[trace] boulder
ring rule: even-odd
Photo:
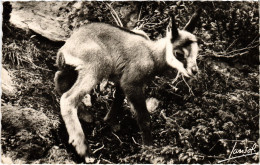
[[[146,105],[148,112],[152,114],[156,112],[156,110],[159,105],[159,101],[155,98],[150,98],[146,99]]]
[[[52,135],[52,130],[54,126],[53,126],[52,122],[43,112],[37,111],[31,108],[24,108],[8,105],[1,107],[2,119],[1,123],[2,125],[2,133],[1,140],[2,150],[5,154],[9,156],[14,160],[30,161],[41,158],[50,148],[54,143]]]
[[[11,75],[10,72],[9,74],[7,70],[2,67],[1,74],[1,83],[2,93],[8,96],[12,96],[16,93],[16,89],[14,85],[13,84],[12,77],[11,79]]]
[[[16,27],[21,28],[27,30],[29,29],[51,40],[56,41],[64,41],[69,35],[70,28],[69,30],[68,26],[68,13],[67,13],[63,10],[66,5],[70,2],[40,2],[32,1],[30,2],[11,2],[12,7],[12,11],[10,15],[10,22],[16,26]]]
[[[127,2],[115,2],[112,4],[108,2],[72,2],[64,1],[54,2],[34,1],[29,1],[27,2],[11,2],[12,7],[12,11],[10,15],[10,22],[17,27],[26,30],[26,31],[31,30],[53,41],[64,41],[70,36],[72,31],[76,28],[91,21],[98,22],[109,22],[114,24],[119,21],[114,19],[119,19],[123,26],[132,29],[135,25],[138,20],[138,16],[141,3]]]

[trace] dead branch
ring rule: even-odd
[[[228,58],[232,58],[237,56],[241,56],[248,53],[248,51],[247,51],[240,53],[236,53],[232,55],[229,55],[229,53],[224,54],[226,53],[220,53],[212,52],[212,55],[210,56],[219,57]]]
[[[112,16],[115,20],[118,26],[123,27],[123,25],[118,15],[111,5],[107,3],[105,3],[108,7],[110,10]]]
[[[239,39],[235,39],[228,47],[225,51],[227,51],[230,47],[234,45],[234,42],[235,44],[238,40]]]
[[[166,116],[165,111],[166,110],[162,110],[160,113],[160,116],[162,116],[162,118],[166,121],[170,119],[170,118]]]
[[[93,151],[93,155],[94,154],[99,151],[103,149],[104,147],[104,143],[101,147]]]
[[[177,80],[179,77],[180,73],[179,70],[175,78],[173,79],[172,84],[174,84]]]
[[[183,75],[182,74],[182,78],[185,83],[189,89],[189,92],[194,96],[195,96],[191,88],[186,81]]]
[[[108,164],[114,164],[114,163],[106,159],[102,158],[101,159],[101,160]]]
[[[167,123],[173,123],[178,127],[180,127],[176,121],[171,118],[166,116],[165,111],[166,110],[162,110],[160,113],[160,116],[167,122],[165,123],[169,122]],[[162,133],[165,131],[160,132]]]
[[[123,143],[119,137],[113,132],[112,133],[119,141],[121,146]]]
[[[120,25],[116,18],[112,12],[111,10],[110,12],[117,25],[120,26]]]
[[[142,10],[143,5],[141,5],[140,10],[138,16],[138,21],[139,21],[141,16]]]
[[[249,53],[249,50],[254,48],[258,47],[258,43],[257,45],[255,38],[252,42],[245,47],[240,49],[237,49],[232,51],[226,52],[228,51],[218,52],[212,51],[210,56],[224,58],[232,58],[237,56],[241,56],[245,54]],[[234,46],[234,44],[236,40],[226,49],[227,51],[233,44]]]
[[[132,137],[133,142],[138,145],[140,146],[140,144],[135,141],[134,137]]]

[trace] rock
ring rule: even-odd
[[[155,98],[150,98],[146,99],[146,106],[149,113],[151,113],[151,114],[156,112],[156,108],[158,107],[159,103],[159,101]]]
[[[1,83],[2,93],[8,96],[14,96],[14,95],[16,92],[16,88],[14,87],[12,79],[10,75],[7,70],[2,67],[1,74]]]
[[[70,35],[74,28],[76,28],[91,21],[107,20],[112,11],[115,11],[119,16],[123,26],[132,29],[138,21],[138,16],[140,7],[141,7],[139,3],[130,2],[124,3],[116,2],[106,7],[110,6],[109,10],[103,10],[105,7],[103,2],[65,2],[58,1],[60,2],[29,1],[31,2],[11,2],[12,7],[12,11],[10,15],[10,22],[17,27],[23,29],[27,31],[31,30],[53,41],[65,41]],[[102,13],[97,12],[100,8]],[[102,18],[98,15],[102,14]],[[112,22],[116,20],[109,20]]]
[[[3,155],[1,155],[1,163],[6,164],[14,164],[11,158],[7,156]]]
[[[37,160],[32,162],[32,164],[77,164],[71,159],[72,157],[72,153],[68,153],[66,149],[62,148],[61,148],[58,146],[53,146],[48,152],[46,156],[46,157]]]
[[[7,155],[2,154],[1,157],[1,163],[4,164],[25,164],[26,162],[22,160],[18,159],[14,160],[12,160],[12,158]]]
[[[10,15],[10,22],[16,26],[16,27],[21,28],[27,30],[29,29],[53,41],[64,41],[70,35],[70,31],[68,23],[68,13],[65,13],[67,12],[62,9],[70,3],[68,2],[38,2],[32,1],[30,2],[11,2],[12,7],[12,11]]]
[[[49,118],[42,112],[29,108],[22,108],[8,105],[1,107],[2,119],[2,132],[1,141],[3,152],[14,160],[19,159],[25,161],[29,161],[41,158],[49,149],[53,145],[54,141],[52,135],[53,124]]]

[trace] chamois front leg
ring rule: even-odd
[[[116,86],[115,97],[113,102],[111,108],[104,118],[104,121],[106,121],[113,124],[114,123],[115,123],[117,116],[120,115],[120,111],[122,108],[122,107],[124,100],[125,96],[122,89],[118,83]]]
[[[151,145],[152,143],[151,126],[150,115],[147,109],[145,101],[145,98],[143,93],[142,86],[137,86],[129,83],[125,83],[121,85],[129,102],[132,106],[131,105],[132,110],[136,112],[136,119],[140,129],[142,133],[142,138],[144,146],[145,145]]]
[[[77,152],[80,156],[84,156],[86,161],[90,162],[94,161],[94,159],[89,157],[91,153],[91,151],[87,144],[84,133],[78,118],[77,111],[79,105],[85,95],[91,91],[93,87],[97,84],[97,79],[91,74],[86,73],[80,69],[78,77],[75,83],[70,90],[63,94],[60,101],[61,114],[66,126],[69,136],[69,143],[71,143],[75,148]]]

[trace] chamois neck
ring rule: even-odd
[[[162,38],[156,41],[152,41],[151,47],[150,47],[152,51],[152,55],[155,63],[156,65],[156,69],[159,70],[163,69],[167,66],[166,59],[166,50],[167,38],[165,37],[166,38]]]

